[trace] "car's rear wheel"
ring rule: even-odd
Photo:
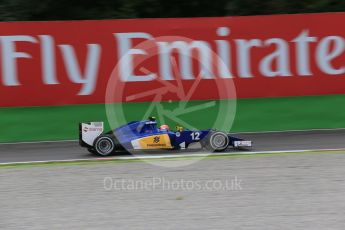
[[[227,134],[223,132],[217,131],[213,132],[210,132],[208,136],[203,140],[202,145],[203,147],[209,151],[214,152],[218,152],[223,151],[228,148],[229,142],[229,138]]]
[[[94,149],[96,153],[102,156],[107,156],[111,154],[115,149],[115,142],[112,136],[110,135],[108,135],[104,134],[106,135],[101,135],[98,137],[96,139],[94,143]]]

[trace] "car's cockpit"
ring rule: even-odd
[[[144,121],[142,122],[137,126],[136,131],[139,133],[156,133],[160,130],[157,127],[157,122],[153,121]]]

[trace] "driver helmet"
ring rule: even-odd
[[[169,126],[165,124],[160,126],[160,130],[165,131],[169,131]]]

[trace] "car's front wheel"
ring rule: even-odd
[[[223,151],[228,147],[229,143],[229,138],[227,134],[223,132],[217,131],[213,132],[210,132],[208,136],[203,140],[202,146],[209,151],[214,152],[218,152]]]
[[[94,145],[94,149],[96,152],[98,154],[102,156],[107,156],[111,154],[115,149],[115,142],[111,135],[103,134],[105,135],[101,135],[95,139]]]

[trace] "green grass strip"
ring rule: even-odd
[[[236,115],[234,121],[231,132],[296,130],[332,128],[345,128],[345,95],[328,95],[326,96],[316,96],[273,98],[245,99],[241,99],[237,101]],[[88,105],[53,106],[41,107],[0,108],[0,142],[38,141],[76,139],[78,138],[78,123],[82,121],[106,121],[106,129],[109,129],[104,104],[92,104]],[[215,106],[201,110],[183,114],[179,118],[199,129],[209,128],[221,126],[221,124],[213,125],[219,114],[219,109],[226,101],[215,101]],[[142,119],[147,109],[150,105],[149,101],[141,103],[130,103],[122,104],[126,121]],[[162,102],[160,105],[167,111],[172,111],[178,107],[180,102]],[[196,106],[201,106],[209,101],[190,101],[187,105],[187,109]],[[166,121],[170,126],[174,127],[176,123],[172,120],[167,119]],[[159,117],[157,111],[154,111],[150,114]],[[224,117],[231,115],[225,113],[220,115]]]

